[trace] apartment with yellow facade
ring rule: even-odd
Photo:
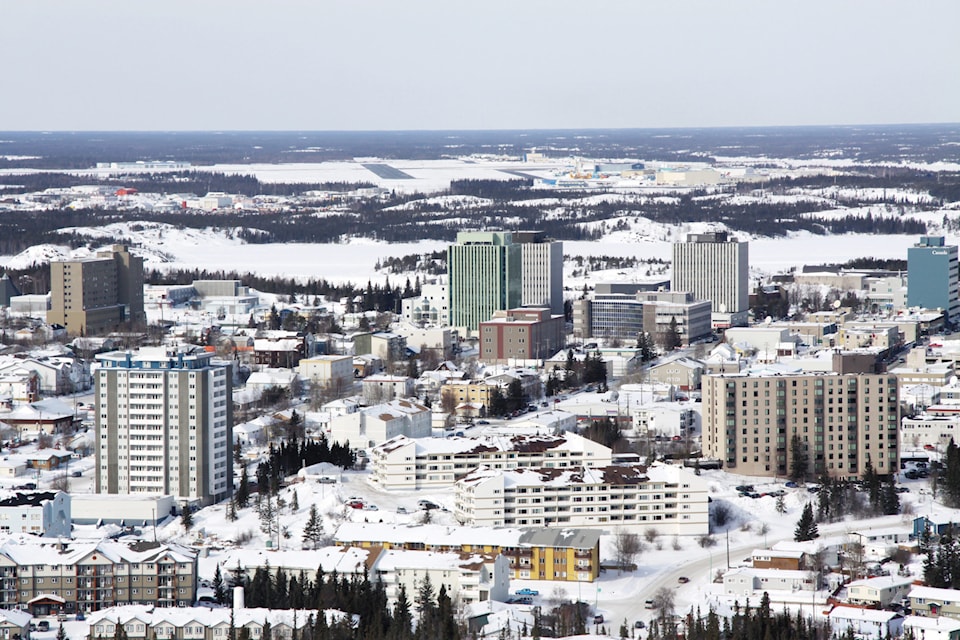
[[[364,523],[346,522],[339,527],[333,538],[336,545],[346,547],[397,549],[468,553],[501,554],[509,559],[511,578],[562,581],[593,581],[599,577],[600,569],[599,541],[602,530],[574,528],[539,528],[535,529],[476,527],[454,527],[436,524],[411,526],[382,523]]]

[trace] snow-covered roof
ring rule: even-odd
[[[312,572],[322,567],[325,573],[336,571],[341,574],[359,572],[369,567],[376,556],[374,550],[356,547],[325,547],[315,550],[284,550],[234,549],[224,554],[220,564],[228,569],[240,566],[244,569],[248,569],[267,566],[301,570]]]
[[[848,588],[860,586],[881,589],[897,586],[911,584],[915,578],[911,576],[906,576],[891,575],[887,576],[879,576],[852,581],[847,586]]]
[[[384,523],[371,523],[345,522],[339,527],[334,535],[334,540],[341,544],[358,543],[380,543],[384,542],[392,544],[423,543],[440,547],[459,547],[465,545],[485,545],[494,540],[503,545],[512,546],[518,544],[522,529],[495,529],[484,527],[454,527],[437,524],[430,524],[413,526]]]
[[[375,570],[387,572],[403,569],[430,570],[428,569],[479,571],[483,565],[495,562],[495,554],[475,553],[441,552],[394,549],[383,550],[375,564]]]
[[[0,612],[0,621],[5,621],[20,627],[26,627],[29,623],[32,617],[32,616],[29,612],[15,609],[2,609]]]
[[[904,627],[907,628],[947,632],[960,631],[960,620],[949,618],[942,616],[935,617],[913,616],[907,616],[904,620]]]
[[[833,608],[828,615],[830,618],[834,618],[848,620],[856,620],[881,623],[887,623],[891,620],[902,617],[898,613],[891,611],[879,610],[839,605]]]
[[[908,597],[912,599],[919,599],[939,601],[944,603],[949,602],[960,602],[960,590],[939,588],[917,585],[910,590]]]
[[[139,620],[150,626],[169,625],[181,627],[193,621],[205,627],[215,627],[230,624],[232,614],[235,627],[243,627],[251,624],[261,625],[268,620],[273,628],[280,626],[302,628],[312,617],[316,618],[320,612],[316,610],[268,609],[262,608],[240,608],[236,609],[224,608],[190,607],[170,608],[147,605],[122,605],[93,612],[88,617],[88,623],[91,627],[104,622],[126,624],[133,620]],[[336,610],[324,610],[325,616],[330,623],[349,617],[346,613]]]
[[[464,454],[489,452],[568,451],[583,451],[586,439],[572,433],[565,433],[560,435],[527,435],[505,436],[486,435],[479,438],[463,437],[441,438],[425,438],[413,439],[400,435],[382,443],[374,448],[389,451],[411,444],[415,444],[417,456],[448,454]]]

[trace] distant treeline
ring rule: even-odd
[[[0,184],[13,185],[0,191],[0,195],[29,193],[54,188],[65,188],[83,185],[97,185],[133,188],[139,191],[164,194],[191,193],[200,196],[212,191],[249,196],[265,195],[278,196],[291,196],[310,191],[350,191],[375,185],[369,182],[276,183],[262,182],[252,175],[242,174],[230,174],[202,171],[179,171],[171,172],[134,173],[104,177],[83,176],[53,172],[21,174],[0,175]]]

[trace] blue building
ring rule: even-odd
[[[908,306],[929,309],[942,309],[949,324],[955,324],[960,318],[960,272],[958,272],[958,247],[954,245],[946,245],[944,236],[922,236],[918,243],[908,249]]]

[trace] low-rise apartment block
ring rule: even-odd
[[[392,438],[372,449],[370,482],[386,489],[416,489],[449,487],[482,464],[492,469],[515,469],[521,467],[536,467],[558,468],[608,465],[612,463],[611,449],[573,433],[565,433],[560,435],[536,436],[526,435],[472,438],[426,438],[414,439],[404,436]]]
[[[455,484],[455,515],[462,524],[487,526],[571,526],[578,527],[632,525],[656,528],[662,534],[701,535],[709,532],[707,484],[693,473],[677,466],[657,465],[648,468],[640,465],[609,465],[600,467],[494,469],[484,466],[472,472]]]
[[[189,607],[170,609],[128,605],[105,609],[90,616],[88,640],[119,637],[117,626],[122,627],[122,636],[131,640],[222,640],[234,634],[238,637],[246,637],[252,640],[293,640],[294,636],[300,637],[311,620],[323,614],[329,626],[349,617],[341,611],[295,610],[288,609],[276,610],[238,607],[232,608]],[[266,637],[264,630],[269,623],[270,638]]]
[[[521,308],[495,312],[491,320],[481,322],[479,326],[480,340],[480,360],[489,363],[507,363],[514,360],[525,361],[547,359],[564,346],[564,320],[562,315],[551,315],[549,308]]]
[[[121,604],[150,604],[166,607],[191,606],[196,599],[197,577],[197,560],[194,552],[182,547],[142,541],[131,545],[111,541],[62,543],[44,542],[19,538],[6,540],[0,548],[0,608],[29,608],[36,615],[45,615],[55,612],[93,611]]]
[[[0,534],[15,533],[28,533],[41,536],[70,538],[71,534],[71,496],[63,491],[1,491],[0,496]]]
[[[329,436],[330,440],[344,444],[349,442],[352,448],[359,449],[375,446],[396,437],[421,438],[430,436],[432,432],[430,409],[411,400],[398,399],[362,409],[356,412],[338,416],[331,419]]]
[[[444,552],[502,554],[510,560],[511,578],[565,581],[592,581],[598,579],[600,572],[600,530],[568,527],[527,529],[483,527],[451,527],[444,525],[420,525],[416,527],[381,523],[357,523],[347,522],[340,526],[334,536],[334,543],[339,546],[369,548],[421,550]]]
[[[770,365],[735,374],[704,376],[702,412],[704,452],[706,456],[721,459],[728,471],[751,476],[786,476],[797,446],[808,461],[807,473],[811,478],[827,472],[831,477],[855,479],[862,474],[868,459],[878,474],[885,475],[899,471],[898,442],[900,412],[897,377],[889,374],[859,374],[805,373],[782,366]]]

